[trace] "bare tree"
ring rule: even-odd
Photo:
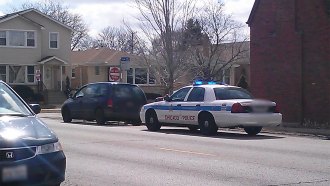
[[[148,59],[154,63],[157,63],[155,70],[165,86],[167,92],[171,93],[173,90],[175,80],[181,76],[185,67],[183,62],[185,59],[184,55],[180,54],[178,47],[179,45],[177,37],[179,37],[186,22],[194,12],[195,4],[195,0],[185,0],[181,1],[175,0],[135,0],[135,3],[141,14],[141,17],[137,18],[140,20],[144,36],[143,37],[147,38],[150,44],[148,51],[145,51],[144,55],[148,57]]]
[[[191,44],[187,46],[190,53],[192,63],[190,66],[193,73],[197,77],[201,77],[208,79],[220,80],[222,76],[222,71],[234,64],[241,59],[247,57],[249,51],[248,42],[247,44],[248,37],[241,32],[243,25],[233,20],[232,17],[224,12],[224,4],[210,0],[205,3],[206,4],[199,12],[197,19],[200,25],[203,36],[201,43],[202,44],[197,46]]]
[[[43,0],[38,2],[32,3],[26,3],[22,5],[21,9],[25,9],[32,8],[36,9],[62,23],[72,28],[73,30],[71,37],[71,50],[72,50],[76,49],[79,44],[87,35],[88,30],[86,25],[83,21],[80,15],[71,13],[69,12],[69,8],[58,1],[50,0]]]
[[[109,27],[104,28],[101,32],[96,39],[99,47],[105,47],[113,49],[132,53],[136,53],[138,52],[134,47],[135,44],[136,46],[137,38],[137,37],[134,31],[128,29],[128,27],[124,28],[124,27],[117,28],[119,27],[115,27],[107,26]]]

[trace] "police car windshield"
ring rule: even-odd
[[[238,99],[250,99],[254,98],[252,96],[249,92],[244,89],[236,87],[230,87],[226,88],[214,88],[214,89],[216,100],[221,100]]]

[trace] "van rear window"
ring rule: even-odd
[[[140,88],[136,86],[126,85],[116,85],[114,89],[114,96],[117,98],[121,99],[134,98],[136,100],[140,100],[138,101],[145,102],[146,100],[146,98],[144,93]]]

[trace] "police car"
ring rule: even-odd
[[[162,125],[171,126],[182,126],[187,127],[191,130],[195,130],[200,129],[201,133],[205,135],[212,135],[216,133],[219,128],[230,128],[241,127],[250,135],[255,135],[259,133],[263,127],[270,126],[277,126],[281,124],[282,120],[282,116],[276,103],[271,101],[265,100],[253,99],[252,95],[247,91],[239,87],[219,84],[212,82],[197,81],[193,85],[184,87],[178,90],[171,96],[165,96],[163,101],[156,102],[144,105],[141,109],[140,114],[141,121],[146,124],[149,131],[156,131],[160,129]]]

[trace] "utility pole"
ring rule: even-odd
[[[134,50],[134,33],[132,30],[131,35],[131,54],[133,54]]]

